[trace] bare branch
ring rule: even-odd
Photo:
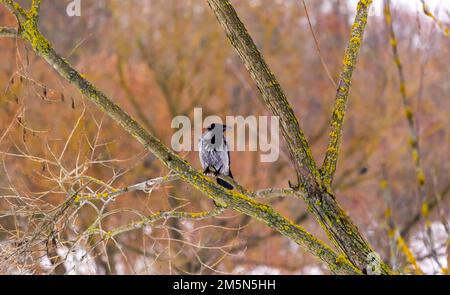
[[[14,28],[4,27],[0,27],[0,37],[10,37],[12,38],[17,37],[17,30]]]
[[[363,39],[364,30],[367,23],[368,11],[372,2],[371,0],[361,0],[358,4],[355,19],[351,30],[350,39],[346,50],[344,54],[343,62],[343,66],[341,71],[337,89],[334,108],[333,109],[330,127],[329,141],[325,156],[321,170],[322,177],[325,184],[330,187],[336,170],[338,158],[344,118],[346,112],[347,102],[351,86],[351,81],[353,72],[356,65],[357,59]]]
[[[94,195],[92,194],[78,194],[75,199],[75,203],[81,203],[84,201],[112,199],[129,192],[140,191],[147,193],[165,183],[171,182],[180,179],[179,175],[175,174],[168,174],[168,175],[151,179],[119,189],[111,188],[109,192],[99,193]],[[301,193],[290,188],[273,188],[261,189],[254,192],[250,192],[244,188],[233,179],[224,175],[220,175],[219,177],[232,184],[238,192],[249,196],[256,199],[261,198],[266,198],[283,197],[294,196],[298,198],[301,196]],[[88,178],[95,183],[98,183],[98,179]],[[105,183],[104,186],[108,186]]]
[[[444,25],[442,21],[437,18],[431,11],[427,4],[426,4],[424,0],[421,0],[422,4],[422,8],[425,15],[431,18],[442,31],[443,31],[445,37],[446,36],[450,36],[450,29]]]
[[[156,187],[164,183],[170,182],[181,178],[176,174],[169,174],[169,175],[147,180],[136,184],[132,185],[119,189],[113,189],[109,192],[102,193],[94,195],[90,194],[86,195],[82,195],[80,194],[76,196],[75,201],[76,203],[80,203],[84,201],[96,200],[105,199],[113,199],[120,195],[130,192],[137,191],[149,192]]]
[[[419,212],[413,215],[404,225],[400,232],[402,236],[408,236],[410,232],[419,222],[421,220],[422,214],[421,210],[419,210]],[[441,201],[448,199],[450,195],[450,184],[446,184],[448,185],[438,194]],[[428,209],[430,213],[434,209],[438,208],[439,203],[437,199],[433,199],[428,205]]]
[[[416,274],[423,274],[423,272],[418,265],[416,260],[412,252],[407,245],[405,241],[398,230],[393,216],[392,195],[391,191],[388,186],[388,182],[385,177],[385,173],[383,170],[383,178],[380,184],[383,194],[384,200],[386,205],[385,214],[386,221],[390,247],[391,264],[395,272],[397,269],[397,264],[396,259],[397,249],[399,249],[404,255],[409,264],[414,268]]]
[[[318,39],[314,31],[309,15],[307,7],[305,0],[300,0],[302,1],[302,5],[307,19],[309,28],[315,44],[321,63],[330,81],[335,88],[337,87],[336,83],[331,74],[322,55]]]
[[[157,212],[142,219],[142,220],[125,225],[107,232],[106,233],[106,238],[110,238],[122,233],[132,230],[138,229],[155,222],[159,220],[172,218],[192,220],[201,220],[212,217],[217,216],[224,212],[225,208],[223,207],[216,207],[209,211],[205,211],[192,213],[192,212],[173,211]]]
[[[429,218],[429,205],[430,201],[425,186],[425,173],[421,163],[421,157],[418,132],[417,131],[417,121],[412,110],[411,105],[407,93],[406,82],[398,48],[398,41],[393,27],[391,10],[390,7],[390,0],[384,0],[384,10],[385,20],[389,33],[390,43],[392,50],[394,62],[399,76],[399,90],[405,117],[407,121],[409,134],[409,145],[411,149],[412,160],[415,167],[417,189],[419,194],[421,206],[421,211],[425,226],[425,231],[429,240],[430,252],[435,253],[434,239],[431,227],[431,222]],[[435,261],[438,265],[440,264],[439,260],[434,256]]]

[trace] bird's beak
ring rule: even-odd
[[[232,129],[230,126],[224,125],[223,126],[223,131],[230,130]]]

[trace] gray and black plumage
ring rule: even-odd
[[[199,141],[199,156],[201,164],[205,174],[214,173],[215,176],[221,175],[225,175],[233,178],[230,168],[230,159],[229,148],[224,133],[227,128],[226,125],[212,123],[203,134]],[[233,186],[227,182],[217,177],[217,183],[222,186],[228,189],[233,189]]]

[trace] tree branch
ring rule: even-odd
[[[0,37],[10,37],[12,38],[17,37],[17,30],[14,28],[4,27],[0,27]]]
[[[422,4],[422,8],[425,15],[432,19],[441,30],[443,31],[445,37],[446,36],[450,36],[450,29],[444,25],[442,21],[437,18],[430,10],[428,6],[425,2],[424,0],[421,0]]]
[[[224,212],[225,208],[223,207],[216,207],[210,211],[194,212],[170,211],[159,211],[138,221],[122,226],[106,232],[106,237],[108,238],[113,237],[119,234],[133,230],[138,229],[151,224],[159,220],[173,218],[191,220],[201,220],[212,217],[217,216]],[[95,232],[97,230],[101,231],[100,229],[94,229]]]
[[[37,25],[39,18],[39,13],[41,4],[41,0],[32,0],[31,9],[30,7],[29,16],[34,19],[33,20]]]
[[[399,249],[404,255],[409,264],[414,268],[416,274],[421,275],[424,273],[420,268],[411,250],[410,250],[402,236],[400,234],[396,225],[395,220],[393,216],[392,197],[390,188],[388,186],[388,182],[385,176],[385,172],[383,170],[383,178],[380,184],[382,190],[385,203],[386,207],[385,211],[385,215],[387,227],[387,231],[389,239],[390,248],[391,264],[395,272],[398,267],[396,256]]]
[[[402,64],[398,47],[398,43],[392,21],[392,16],[390,6],[390,0],[384,0],[384,10],[385,20],[389,33],[390,43],[392,50],[394,63],[397,69],[399,80],[399,89],[405,118],[406,118],[409,134],[409,145],[411,149],[412,160],[415,167],[417,189],[419,194],[421,205],[421,211],[425,226],[425,231],[429,241],[430,252],[435,253],[434,239],[429,216],[429,205],[430,201],[425,186],[426,179],[424,170],[421,163],[421,156],[418,133],[416,129],[417,127],[417,122],[411,107],[407,94],[406,82]],[[440,265],[439,258],[438,260],[435,255],[435,260],[438,265]]]
[[[314,31],[313,26],[310,19],[307,7],[305,0],[301,0],[302,4],[308,23],[309,28],[312,36],[314,40],[315,46],[321,62],[322,66],[324,69],[330,81],[335,88],[337,87],[336,83],[332,76],[324,59],[322,55],[318,39]],[[296,3],[298,3],[297,0]]]
[[[148,192],[160,185],[169,182],[180,179],[179,175],[175,174],[168,174],[168,175],[151,179],[132,185],[119,189],[110,188],[110,191],[102,193],[96,194],[78,194],[75,198],[75,203],[82,203],[83,201],[87,201],[105,199],[112,199],[129,192],[138,191]]]
[[[367,22],[368,12],[370,6],[372,2],[371,0],[360,0],[358,4],[355,19],[351,30],[350,39],[346,50],[344,54],[343,62],[343,66],[341,71],[337,89],[334,108],[333,109],[330,127],[329,141],[324,160],[321,169],[322,178],[326,186],[331,186],[331,185],[336,169],[339,152],[340,143],[342,135],[342,130],[344,118],[346,111],[347,102],[351,85],[351,80],[354,69],[356,65],[357,59],[363,39],[364,30]]]
[[[75,196],[74,203],[79,204],[85,201],[99,200],[112,199],[129,192],[138,191],[148,192],[165,183],[171,182],[176,180],[180,180],[179,174],[168,174],[168,175],[146,180],[142,182],[118,189],[108,186],[109,191],[96,194],[84,194],[80,193]],[[290,188],[273,188],[261,189],[254,192],[250,192],[245,189],[232,178],[225,176],[220,176],[224,180],[231,183],[240,193],[244,194],[256,199],[263,198],[285,197],[292,196],[299,197],[300,193]],[[98,184],[107,185],[100,182],[99,180],[89,177],[90,180]]]
[[[418,224],[421,219],[422,215],[422,213],[420,209],[419,212],[415,214],[406,222],[405,223],[403,227],[400,231],[401,235],[405,237],[409,236],[410,231],[414,228],[414,226]],[[441,200],[446,200],[450,195],[450,184],[447,184],[447,185],[440,193]],[[438,208],[438,201],[435,199],[428,204],[428,209],[430,213],[434,209]]]

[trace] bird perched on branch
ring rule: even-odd
[[[229,148],[224,133],[229,127],[225,125],[212,123],[203,134],[199,141],[199,156],[201,164],[205,174],[210,174],[212,173],[217,177],[216,180],[218,184],[230,190],[234,187],[229,183],[216,176],[223,175],[233,178],[230,168],[230,161]]]

